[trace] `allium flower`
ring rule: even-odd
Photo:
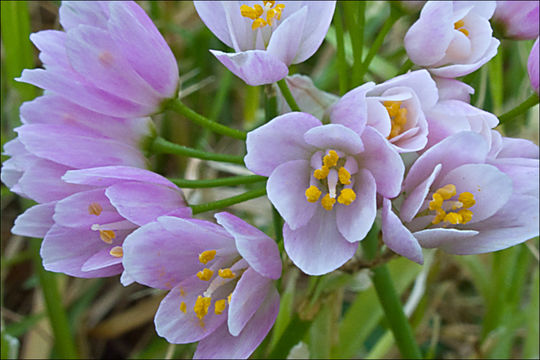
[[[62,178],[67,184],[76,184],[85,189],[61,200],[35,206],[17,218],[12,233],[25,235],[39,231],[45,231],[41,252],[45,269],[83,278],[109,276],[122,272],[122,244],[126,236],[135,229],[163,215],[172,215],[186,217],[191,216],[191,209],[187,207],[183,199],[182,191],[164,177],[146,170],[122,166],[111,166],[80,170],[70,170]]]
[[[223,43],[234,49],[235,53],[225,53],[215,50],[211,51],[223,65],[249,85],[256,85],[269,84],[284,78],[288,73],[288,65],[299,63],[311,57],[321,44],[328,30],[335,9],[335,1],[198,1],[194,1],[196,10],[204,23]]]
[[[540,1],[519,1],[513,0],[511,1],[497,1],[496,9],[493,18],[502,31],[505,37],[516,39],[535,39],[539,34],[539,27]]]
[[[354,121],[354,130],[339,124],[322,125],[320,121],[307,113],[293,112],[278,117],[247,134],[247,154],[244,160],[247,167],[256,174],[269,176],[267,187],[268,197],[286,222],[283,229],[285,250],[293,262],[304,272],[311,275],[320,275],[331,271],[342,265],[354,255],[359,241],[365,237],[376,216],[376,193],[391,198],[398,195],[404,170],[404,166],[399,155],[377,130],[365,125],[365,110],[353,105],[345,97],[332,107],[331,119],[344,117]]]
[[[474,2],[456,1],[428,1],[422,10],[420,17],[409,29],[404,40],[405,47],[409,57],[415,64],[428,68],[433,75],[450,78],[466,75],[476,70],[496,55],[499,41],[491,36],[492,30],[489,21],[495,9],[495,1]]]
[[[527,69],[528,67],[528,73],[531,84],[532,87],[537,94],[540,94],[540,73],[539,69],[540,65],[540,57],[539,42],[539,38],[537,38],[531,50],[528,60]]]
[[[66,184],[60,178],[68,170],[113,165],[125,165],[139,167],[145,167],[147,163],[142,150],[144,143],[155,133],[151,118],[137,118],[129,119],[117,118],[93,112],[68,101],[57,95],[48,94],[25,103],[20,108],[21,118],[23,125],[15,130],[18,134],[17,138],[7,143],[4,148],[7,154],[11,156],[2,166],[2,180],[12,191],[41,203],[58,200],[79,190],[78,186]]]
[[[449,78],[444,78],[435,76],[433,79],[435,80],[437,86],[439,97],[439,101],[444,100],[459,100],[470,104],[470,95],[475,93],[475,89],[465,83],[455,79]]]
[[[215,215],[220,226],[207,221],[164,216],[136,230],[125,240],[123,264],[129,276],[139,283],[155,288],[171,290],[161,303],[155,317],[156,331],[172,343],[188,343],[200,341],[194,358],[247,358],[266,336],[276,319],[279,307],[279,295],[271,281],[281,276],[281,260],[277,244],[262,232],[229,213],[223,212]]]
[[[461,132],[445,139],[422,154],[411,167],[403,184],[405,199],[400,207],[399,217],[394,213],[390,200],[383,199],[382,226],[383,240],[390,249],[419,263],[423,261],[421,248],[440,248],[452,254],[474,254],[495,251],[515,245],[538,235],[539,209],[538,196],[520,193],[509,176],[499,170],[495,166],[486,164],[490,148],[481,135],[470,132]]]
[[[40,58],[46,69],[24,70],[19,80],[53,92],[93,111],[117,117],[136,117],[145,116],[158,111],[164,100],[174,97],[179,83],[177,63],[165,41],[145,12],[134,2],[84,2],[63,2],[60,8],[60,21],[65,31],[47,30],[32,34],[30,38],[40,51]]]
[[[425,113],[437,103],[438,95],[436,84],[425,69],[401,75],[373,87],[366,92],[367,114],[367,125],[376,129],[393,145],[398,152],[410,152],[422,150],[427,143],[428,125],[425,117]],[[340,123],[341,118],[330,120],[334,123]],[[343,97],[344,101],[348,96],[347,94]],[[360,87],[357,92],[366,85]]]

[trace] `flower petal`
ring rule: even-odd
[[[348,92],[336,103],[331,107],[330,116],[331,123],[343,125],[351,129],[360,135],[362,134],[367,121],[367,110],[366,93],[376,85],[372,82],[368,82]]]
[[[438,228],[436,229],[431,229],[423,230],[413,233],[414,236],[418,241],[422,247],[427,248],[445,248],[445,244],[452,243],[461,239],[468,241],[474,236],[478,234],[478,231],[472,230],[463,230],[448,228]]]
[[[65,182],[76,184],[96,186],[103,187],[110,186],[123,181],[136,181],[163,185],[173,188],[177,188],[174,184],[164,177],[151,171],[139,168],[124,166],[106,166],[94,168],[68,171],[62,178]]]
[[[293,61],[294,64],[303,62],[313,55],[321,45],[327,33],[334,14],[336,3],[335,1],[315,1],[313,2],[304,2],[304,3],[308,10],[307,15],[307,20],[303,29],[302,38],[299,45],[296,56]]]
[[[350,155],[358,154],[360,152],[364,150],[364,146],[360,137],[356,132],[340,124],[328,124],[309,129],[304,135],[304,139],[307,143],[324,150],[329,149],[340,150]]]
[[[11,232],[16,235],[39,238],[43,238],[49,230],[54,224],[53,217],[55,203],[54,201],[48,203],[35,205],[29,208],[23,213],[18,216],[15,220],[14,226],[12,227]]]
[[[408,222],[412,221],[415,216],[418,212],[426,199],[432,184],[438,175],[440,171],[442,166],[441,164],[437,164],[430,175],[421,183],[412,190],[402,204],[399,212],[400,216],[403,221]]]
[[[301,44],[302,37],[296,35],[303,32],[306,23],[310,23],[307,20],[308,8],[305,6],[282,21],[277,28],[272,34],[267,48],[267,52],[288,66],[292,63],[298,53],[298,49]]]

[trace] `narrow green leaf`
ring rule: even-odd
[[[530,302],[524,312],[527,314],[526,326],[527,328],[525,342],[523,349],[523,357],[526,358],[537,359],[540,357],[539,350],[540,346],[539,341],[540,337],[539,322],[540,315],[539,311],[540,305],[540,286],[539,269],[537,265],[534,273],[530,291]]]

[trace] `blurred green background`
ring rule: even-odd
[[[71,355],[83,358],[192,358],[196,344],[170,345],[154,333],[153,316],[164,293],[135,284],[124,289],[116,277],[104,279],[81,279],[43,272],[38,253],[40,240],[23,238],[10,233],[15,217],[32,203],[13,195],[2,183],[1,192],[1,322],[2,358],[58,358]],[[427,263],[422,267],[403,258],[390,260],[389,267],[422,350],[427,358],[539,358],[539,297],[538,238],[528,242],[503,251],[477,256],[453,256],[437,251],[426,252]],[[278,283],[282,299],[280,314],[273,330],[254,354],[255,358],[276,355],[303,358],[378,358],[399,357],[366,269],[354,275],[336,272],[320,277],[306,277],[286,259],[284,276]],[[177,58],[182,82],[180,95],[185,103],[198,112],[229,126],[248,130],[264,123],[265,87],[249,87],[232,75],[209,53],[208,49],[227,50],[200,21],[191,2],[160,2],[140,1],[141,5],[156,23]],[[29,33],[46,29],[60,29],[58,18],[59,2],[1,1],[1,88],[1,144],[15,137],[13,129],[19,125],[18,110],[21,103],[40,95],[42,90],[13,81],[23,69],[41,66],[37,50],[29,41]],[[503,40],[498,55],[487,65],[464,79],[477,90],[470,103],[499,115],[519,104],[532,93],[526,71],[526,64],[532,41]],[[154,116],[160,135],[173,142],[215,152],[243,154],[242,143],[206,132],[171,112]],[[385,38],[364,79],[382,82],[396,75],[406,59],[402,36],[418,16],[419,7],[399,8],[402,15]],[[332,25],[326,40],[316,54],[306,62],[292,67],[290,72],[310,75],[318,87],[339,95],[335,31]],[[246,172],[240,167],[164,155],[151,157],[152,169],[170,177],[211,178]],[[365,2],[364,57],[391,12],[388,2]],[[233,211],[273,236],[271,207],[264,197],[231,207]],[[498,130],[509,136],[522,137],[538,142],[538,105]],[[186,190],[187,199],[193,203],[210,201],[243,192],[238,188]],[[358,2],[348,2],[343,10],[346,31],[349,17],[358,13]],[[61,336],[55,319],[65,315],[69,329]],[[345,50],[350,67],[353,56],[350,42],[346,37]]]

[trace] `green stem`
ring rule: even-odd
[[[207,160],[211,160],[215,161],[239,164],[243,165],[244,161],[243,160],[244,156],[239,156],[207,152],[191,148],[181,145],[170,142],[160,137],[156,137],[153,142],[151,148],[151,152],[159,154],[173,154],[197,158]]]
[[[349,34],[351,38],[351,42],[354,58],[352,78],[352,86],[353,88],[361,84],[362,80],[362,61],[364,41],[365,6],[365,2],[362,1],[358,2],[345,2],[346,19],[349,18],[348,25]],[[357,13],[357,18],[354,22],[354,14]]]
[[[223,178],[211,179],[198,180],[178,179],[170,179],[173,183],[182,188],[207,188],[223,186],[241,185],[259,182],[267,180],[267,177],[255,175],[250,175],[246,176],[235,176]]]
[[[309,329],[312,323],[312,321],[301,320],[297,313],[290,321],[287,327],[284,331],[276,344],[272,349],[267,358],[274,359],[285,359],[289,353],[290,349],[294,346],[300,342]]]
[[[184,104],[178,99],[172,99],[165,104],[165,108],[176,112],[184,116],[191,121],[200,126],[208,129],[220,134],[228,136],[234,138],[242,140],[246,140],[246,132],[234,129],[228,127],[211,120],[195,112],[188,107]]]
[[[392,6],[391,5],[390,15],[379,32],[375,40],[362,64],[360,72],[360,82],[362,82],[363,78],[367,71],[372,60],[375,56],[382,45],[386,36],[392,27],[395,23],[402,15],[401,13]]]
[[[362,243],[364,254],[364,258],[369,261],[374,260],[377,254],[379,238],[380,229],[378,225],[374,223]]]
[[[286,82],[286,78],[279,80],[277,83],[281,91],[281,92],[292,111],[301,111],[294,98]]]
[[[263,196],[266,194],[266,188],[264,187],[259,189],[253,190],[242,194],[216,201],[203,204],[195,205],[191,205],[193,215],[209,211],[221,209],[232,205]]]
[[[502,124],[513,118],[526,112],[530,108],[539,103],[539,98],[538,94],[534,93],[528,98],[520,104],[511,110],[499,116],[499,124]]]
[[[338,6],[334,14],[334,25],[336,33],[337,62],[339,83],[339,89],[340,95],[345,94],[348,89],[347,66],[345,55],[344,35],[342,14],[341,13],[341,7]]]
[[[395,290],[390,274],[386,265],[382,265],[373,269],[373,274],[372,281],[376,291],[377,295],[385,313],[386,318],[389,324],[397,345],[403,358],[416,359],[421,359],[422,355],[416,342],[410,325],[407,318],[404,313],[401,302]]]
[[[62,299],[59,292],[55,274],[47,271],[43,268],[40,253],[41,242],[37,239],[30,239],[30,245],[33,256],[35,271],[37,273],[42,290],[48,315],[54,336],[57,354],[59,358],[73,359],[78,358],[75,344],[65,311],[63,306]]]

